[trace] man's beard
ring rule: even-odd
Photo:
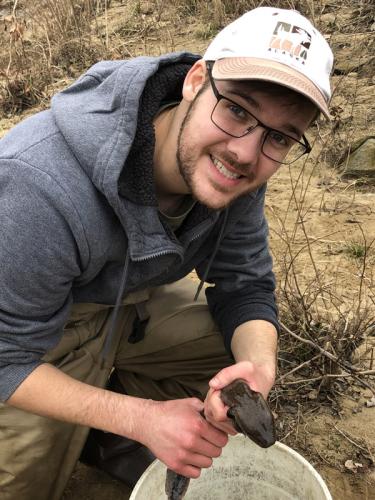
[[[205,154],[209,155],[209,151],[202,150],[200,153],[193,143],[187,144],[186,138],[189,134],[188,127],[193,111],[201,93],[198,94],[190,105],[182,122],[177,141],[177,151],[176,156],[179,172],[188,188],[193,198],[213,210],[220,210],[225,208],[235,200],[240,197],[248,194],[248,192],[242,192],[235,195],[228,201],[218,204],[212,205],[209,199],[201,199],[197,194],[199,190],[194,179],[194,173],[196,168],[197,158],[197,154]],[[244,166],[237,163],[230,158],[224,152],[219,155],[226,161],[234,166],[239,171],[243,170]],[[229,192],[220,185],[214,186],[218,192],[224,193]],[[255,180],[255,175],[248,171],[246,175],[249,180]]]
[[[192,154],[183,145],[183,136],[186,128],[190,121],[193,110],[198,96],[197,96],[189,106],[180,128],[178,136],[177,145],[177,151],[176,155],[179,172],[193,197],[194,197],[193,175],[194,171],[194,165],[195,161]],[[190,151],[194,150],[190,147]]]

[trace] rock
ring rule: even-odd
[[[334,13],[327,13],[320,16],[320,22],[326,25],[330,25],[334,26],[336,24],[337,20],[337,15]]]
[[[311,400],[316,400],[318,397],[318,391],[315,389],[311,390],[308,394],[308,398]]]
[[[359,140],[352,144],[345,154],[343,155],[341,160],[342,170],[342,176],[344,177],[359,178],[368,182],[375,182],[375,136],[369,136]]]
[[[359,33],[354,36],[350,33],[339,33],[334,38],[331,44],[335,55],[334,69],[333,70],[334,75],[346,75],[353,72],[360,72],[361,76],[372,76],[375,58],[373,51],[368,45],[369,43],[369,37],[367,33]]]

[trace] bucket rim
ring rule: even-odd
[[[305,466],[308,470],[315,478],[321,487],[322,491],[325,496],[325,500],[333,500],[330,492],[324,480],[317,470],[299,453],[292,448],[278,441],[276,441],[272,447],[272,448],[276,447],[279,451],[288,454],[292,456],[299,462]],[[165,464],[158,459],[151,463],[141,476],[133,489],[129,500],[136,500],[136,496],[147,476],[152,472],[154,468],[160,467],[160,463],[164,467],[166,467]],[[234,436],[230,436],[230,439],[243,439],[244,437],[241,433]]]

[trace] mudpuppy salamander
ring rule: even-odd
[[[274,444],[276,440],[276,436],[273,415],[267,403],[261,394],[251,389],[245,381],[241,379],[237,379],[225,387],[221,391],[221,399],[228,407],[227,416],[233,420],[233,424],[236,430],[248,437],[261,447],[266,448]],[[189,478],[176,473],[168,468],[166,476],[165,491],[169,500],[180,500],[185,496],[189,483]]]

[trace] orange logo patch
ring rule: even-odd
[[[297,26],[282,22],[278,22],[273,33],[269,46],[269,51],[281,52],[283,54],[288,54],[297,60],[301,60],[302,64],[304,64],[307,57],[311,42],[311,35],[303,29]]]

